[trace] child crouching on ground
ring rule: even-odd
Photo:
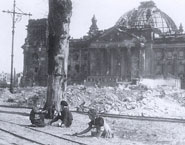
[[[91,121],[88,123],[89,125],[90,126],[86,129],[78,133],[73,134],[73,136],[76,136],[84,134],[88,132],[93,129],[96,129],[93,131],[91,131],[91,136],[97,137],[112,138],[113,136],[113,134],[109,126],[103,118],[99,116],[98,115],[97,111],[95,109],[91,109],[88,111],[88,115]]]
[[[60,106],[61,104],[61,112],[59,113],[58,114],[51,122],[49,122],[50,125],[54,122],[58,121],[59,119],[63,122],[61,122],[61,127],[63,123],[65,126],[66,127],[70,127],[72,123],[73,118],[72,114],[69,110],[68,103],[65,101],[61,101]]]

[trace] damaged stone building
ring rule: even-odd
[[[157,7],[153,1],[149,1],[145,2],[141,2],[139,7],[128,12],[121,16],[114,26],[104,31],[98,30],[95,15],[92,19],[92,25],[91,25],[87,36],[85,36],[81,39],[70,39],[70,49],[68,67],[68,81],[71,83],[81,83],[85,82],[91,84],[99,83],[100,84],[114,84],[118,82],[130,81],[135,79],[144,78],[163,78],[167,77],[180,78],[184,83],[185,73],[185,35],[181,24],[178,28],[174,21],[165,13],[159,9]],[[23,73],[26,84],[46,85],[47,75],[47,28],[47,22],[46,18],[41,20],[30,20],[28,27],[28,35],[23,46],[24,52],[24,71]]]
[[[48,59],[47,54],[47,19],[42,19],[38,20],[29,20],[29,23],[27,27],[27,37],[23,46],[22,45],[24,57],[24,63],[22,83],[23,86],[32,86],[36,85],[41,86],[46,86],[47,82],[47,70],[48,66],[47,63]]]

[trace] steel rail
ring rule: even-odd
[[[8,131],[1,128],[0,129],[0,130],[4,132],[14,136],[21,139],[28,141],[32,143],[35,143],[41,145],[46,145],[44,144],[33,140],[19,135]]]
[[[113,114],[99,113],[99,115],[103,117],[114,118],[126,119],[133,120],[148,121],[162,122],[177,123],[185,123],[185,119],[169,118],[156,117],[142,116],[137,116],[125,115]],[[89,113],[85,112],[71,111],[73,112],[86,115]]]
[[[135,120],[148,121],[163,122],[179,123],[185,123],[185,119],[173,118],[158,117],[142,116],[128,115],[112,114],[105,113],[101,113],[99,114],[103,117],[114,118],[126,119]],[[84,114],[84,115],[86,114],[87,116],[87,112],[76,111],[72,110],[74,111],[70,111],[72,112],[80,114]],[[13,108],[18,108],[16,107],[9,106],[11,107],[4,105],[0,105],[0,107]],[[17,107],[20,108],[30,109],[29,107]],[[28,114],[27,114],[28,116],[30,115]]]
[[[126,119],[135,120],[148,121],[163,122],[179,123],[185,123],[185,119],[173,118],[158,117],[142,116],[128,115],[112,114],[104,113],[100,113],[100,115],[104,117],[115,118]],[[31,109],[28,107],[16,107],[12,106],[0,105],[0,107],[11,108],[20,108]],[[72,112],[80,114],[84,114],[84,115],[86,114],[87,116],[87,112],[77,111],[73,111],[75,110],[71,111]],[[28,116],[30,115],[27,113],[28,114],[24,113]]]
[[[50,135],[57,138],[65,140],[71,142],[82,145],[87,145],[87,144],[76,141],[62,137],[56,135],[46,132],[32,128],[26,127],[27,128],[28,128],[35,131],[40,132],[45,134]]]
[[[15,125],[29,129],[34,131],[49,135],[54,137],[68,141],[74,143],[81,145],[87,145],[87,144],[76,141],[66,138],[55,135],[50,133],[46,132],[33,128],[30,127],[32,126],[26,125],[22,125],[15,123],[7,121],[1,120],[0,121],[3,122]]]

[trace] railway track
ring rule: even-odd
[[[13,135],[13,136],[18,138],[29,142],[32,143],[40,145],[46,145],[44,144],[33,140],[19,135],[11,132],[7,130],[0,128],[0,131],[7,133],[11,135]]]
[[[149,121],[161,122],[178,123],[185,123],[185,119],[171,118],[152,117],[144,116],[134,116],[124,115],[110,114],[100,113],[101,116],[111,118],[127,119],[132,120]],[[54,134],[52,134],[48,132],[42,131],[37,128],[35,128],[25,125],[17,124],[13,122],[5,121],[0,119],[0,122],[3,122],[18,126],[23,127],[36,132],[45,134],[57,139],[65,140],[67,142],[75,144],[83,145],[87,145],[87,144],[79,142],[69,138],[68,136],[68,138],[64,136],[65,137],[58,136]],[[18,138],[29,142],[34,144],[45,145],[47,145],[42,143],[43,142],[36,141],[33,139],[27,138],[29,137],[24,137],[24,136],[14,132],[15,133],[10,132],[10,130],[6,130],[2,125],[0,128],[0,131],[4,132]],[[87,115],[87,112],[82,112],[72,111],[72,112],[81,114],[86,115]]]
[[[156,117],[142,116],[134,116],[126,115],[110,114],[100,113],[99,115],[103,117],[114,118],[126,119],[133,120],[148,121],[162,122],[177,123],[185,123],[185,119],[169,118]],[[81,114],[87,115],[87,112],[85,112],[71,111],[73,112]]]
[[[111,118],[115,118],[126,119],[135,120],[148,121],[163,122],[179,123],[185,123],[185,119],[172,118],[156,117],[142,116],[138,116],[124,115],[112,114],[100,113],[101,116]],[[70,111],[72,112],[82,114],[87,115],[87,112],[77,111]],[[16,107],[8,106],[4,105],[0,105],[0,107],[11,108],[18,108]],[[17,107],[19,108],[30,109],[29,107]],[[29,116],[29,114],[28,113],[24,113],[25,116]],[[1,112],[2,113],[3,113],[3,111]],[[8,112],[4,112],[5,113],[6,113]]]
[[[46,132],[33,128],[27,125],[22,125],[7,121],[1,120],[0,121],[1,122],[3,122],[15,125],[26,128],[30,130],[34,130],[33,131],[41,133],[52,136],[53,137],[67,141],[73,143],[81,145],[87,145],[87,144],[79,142],[74,140],[59,136]],[[19,135],[15,133],[13,133],[7,130],[0,128],[0,130],[4,132],[14,136],[21,139],[28,141],[32,143],[35,143],[41,145],[46,145],[42,143],[41,143],[25,137]]]

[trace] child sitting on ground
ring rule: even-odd
[[[78,133],[73,134],[73,136],[76,136],[84,134],[88,132],[92,129],[95,129],[95,131],[91,131],[91,136],[97,137],[112,138],[113,136],[113,134],[109,126],[103,118],[99,116],[98,115],[97,111],[95,109],[91,109],[88,111],[88,115],[91,121],[87,124],[89,124],[89,127],[86,129]]]
[[[43,111],[41,107],[40,109],[40,104],[38,104],[34,107],[33,108],[30,113],[30,116],[29,117],[33,127],[44,127],[45,126],[44,117],[46,112],[47,114],[47,111]]]
[[[65,101],[61,101],[60,106],[61,104],[61,112],[55,117],[54,118],[51,122],[49,122],[50,125],[54,122],[58,121],[60,119],[62,121],[60,126],[62,126],[63,123],[65,126],[66,127],[70,127],[72,123],[73,118],[72,114],[69,110],[68,103]]]

